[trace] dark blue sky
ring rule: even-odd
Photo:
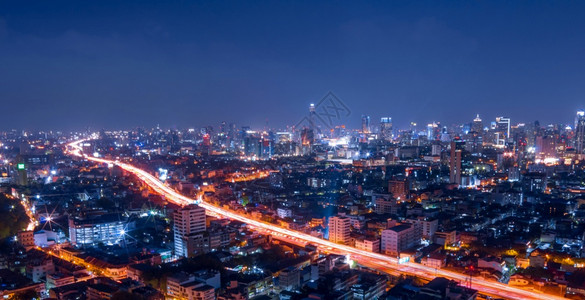
[[[576,109],[585,107],[585,1],[399,1],[359,2],[290,1],[284,2],[245,1],[169,1],[54,1],[0,1],[0,101],[3,113],[0,128],[26,128],[81,129],[87,126],[108,128],[161,125],[166,127],[216,125],[222,120],[255,126],[294,124],[304,115],[310,102],[317,102],[329,91],[333,91],[353,111],[347,125],[358,127],[361,114],[370,114],[375,124],[380,116],[392,116],[396,125],[407,125],[411,120],[423,124],[437,119],[448,124],[471,120],[478,111],[487,121],[498,115],[510,115],[513,121],[567,122],[572,120]]]

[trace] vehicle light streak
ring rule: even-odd
[[[468,275],[446,270],[429,267],[416,263],[409,262],[402,264],[398,264],[398,259],[385,255],[362,250],[349,246],[335,243],[300,232],[279,227],[273,224],[262,222],[223,208],[217,207],[200,199],[196,200],[182,195],[173,189],[167,186],[157,178],[146,171],[126,163],[90,156],[83,154],[78,144],[86,140],[80,140],[68,144],[68,153],[95,162],[107,164],[114,164],[136,176],[156,192],[164,196],[170,202],[180,205],[186,205],[195,203],[207,210],[208,214],[217,215],[245,223],[252,227],[271,233],[278,239],[279,235],[284,239],[294,239],[313,244],[331,253],[336,253],[344,255],[351,254],[353,258],[365,265],[370,265],[382,271],[388,270],[430,279],[440,276],[463,283],[468,279]],[[545,297],[549,299],[567,299],[562,297],[526,290],[479,278],[473,278],[472,287],[483,293],[510,299],[541,299]]]
[[[26,214],[29,219],[29,224],[28,224],[26,229],[27,231],[31,231],[35,229],[39,224],[39,223],[31,209],[30,202],[24,197],[22,198],[20,202],[24,209]]]

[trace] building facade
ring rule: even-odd
[[[111,245],[119,243],[123,239],[127,229],[127,219],[119,214],[105,214],[88,217],[78,218],[69,218],[69,225],[70,241],[72,245],[89,245],[99,243]]]
[[[202,232],[206,230],[206,220],[205,209],[195,204],[183,207],[174,213],[174,231],[175,255],[182,257],[189,257],[188,249],[189,250],[188,244],[189,240],[187,237],[193,234]]]
[[[335,243],[348,244],[350,240],[350,229],[351,223],[349,218],[344,216],[338,217],[329,217],[329,240]]]

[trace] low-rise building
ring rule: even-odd
[[[503,260],[493,257],[487,257],[485,258],[479,258],[478,261],[478,268],[490,269],[502,273],[502,274],[506,272],[505,262]]]
[[[359,238],[355,240],[355,247],[358,249],[371,252],[378,253],[380,252],[380,239],[378,238],[365,238],[359,239]]]
[[[457,234],[456,231],[451,231],[449,232],[436,232],[435,235],[435,243],[445,246],[450,246],[457,243],[458,242],[457,238]]]
[[[208,282],[219,285],[219,275],[217,272],[216,276],[210,277],[206,277],[207,281],[203,278],[199,278],[193,274],[189,274],[182,272],[167,278],[167,296],[172,299],[189,300],[211,300],[215,299],[215,287],[207,283]]]
[[[382,231],[381,242],[381,252],[388,255],[397,256],[401,252],[414,246],[419,244],[421,239],[417,239],[415,232],[415,227],[410,224],[401,224]]]
[[[123,239],[128,226],[126,218],[119,214],[102,214],[85,217],[71,218],[69,220],[69,231],[70,241],[72,245],[88,245],[100,243],[109,244],[116,244]]]
[[[35,246],[34,233],[33,231],[22,231],[17,234],[17,238],[18,244],[27,249],[27,250],[34,247]]]
[[[35,282],[40,282],[45,280],[47,274],[55,272],[55,267],[53,261],[50,257],[46,257],[41,259],[36,259],[28,262],[26,266],[26,271],[27,277],[31,278]]]
[[[289,290],[287,291],[295,290],[300,287],[300,272],[297,268],[291,267],[280,271],[278,278],[279,278],[279,286],[281,290]]]
[[[52,288],[58,287],[70,284],[75,282],[75,276],[71,274],[56,273],[46,274],[46,289],[48,290]]]
[[[0,269],[0,297],[9,298],[16,294],[25,292],[30,290],[34,291],[39,292],[45,288],[44,283],[35,283],[30,279],[25,277],[19,273],[14,272],[7,269]]]
[[[444,254],[436,253],[432,253],[427,256],[421,259],[421,263],[422,265],[437,269],[443,268],[446,264],[446,257]]]

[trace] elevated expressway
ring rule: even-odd
[[[80,144],[86,140],[78,140],[67,145],[67,152],[71,155],[81,157],[94,162],[115,165],[133,174],[156,192],[164,196],[166,200],[182,206],[195,203],[206,209],[207,214],[223,217],[242,222],[263,232],[272,234],[275,239],[281,239],[287,241],[295,241],[301,244],[308,243],[318,246],[322,250],[332,253],[346,255],[350,255],[353,260],[362,265],[373,268],[385,273],[411,275],[431,280],[436,277],[443,277],[463,283],[469,279],[467,275],[451,271],[433,268],[410,262],[399,264],[396,258],[377,253],[373,253],[348,246],[338,244],[300,232],[284,228],[268,223],[253,219],[247,216],[210,204],[201,199],[193,199],[182,195],[159,180],[154,176],[146,171],[123,162],[94,157],[83,154]],[[497,282],[485,280],[481,278],[473,278],[472,288],[477,290],[482,294],[498,298],[515,299],[566,299],[566,298],[510,286]]]

